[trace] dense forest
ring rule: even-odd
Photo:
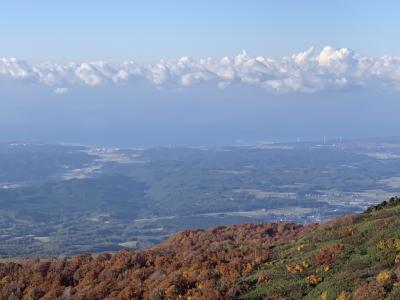
[[[336,300],[400,299],[400,199],[393,198],[358,215],[342,217],[325,224],[300,225],[279,223],[261,224],[249,224],[180,232],[159,246],[143,251],[123,251],[113,254],[92,255],[84,253],[71,258],[14,260],[5,261],[0,264],[0,299],[82,299],[221,299],[307,299]]]

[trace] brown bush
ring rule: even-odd
[[[377,282],[370,282],[372,283],[365,284],[360,287],[354,292],[353,297],[354,300],[375,300],[384,299],[386,293],[384,288],[383,285]]]
[[[330,268],[334,263],[337,258],[338,255],[344,250],[344,246],[342,245],[335,245],[333,246],[328,248],[320,249],[313,257],[314,262],[318,265],[321,266],[325,266]]]

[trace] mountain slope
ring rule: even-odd
[[[282,242],[275,243],[269,262],[259,270],[250,276],[243,278],[241,281],[250,285],[250,291],[241,298],[246,299],[274,298],[271,296],[282,296],[288,299],[364,299],[400,299],[400,200],[393,197],[390,201],[369,209],[364,214],[340,218],[318,227],[315,231],[306,233],[299,238],[288,243]]]
[[[181,232],[157,247],[143,251],[121,251],[113,255],[103,254],[96,256],[82,254],[69,259],[54,259],[5,262],[0,264],[0,299],[195,299],[347,299],[400,299],[400,199],[394,198],[359,215],[340,218],[322,225],[313,224],[304,226],[291,224],[251,224]]]

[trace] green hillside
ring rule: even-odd
[[[340,218],[321,226],[314,231],[307,233],[303,236],[290,242],[279,243],[271,247],[270,260],[254,274],[240,279],[240,284],[248,284],[251,290],[244,295],[240,299],[270,299],[275,297],[285,299],[364,299],[400,299],[400,198],[393,198],[369,209],[365,213],[355,216]]]

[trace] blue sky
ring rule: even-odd
[[[398,135],[400,102],[400,22],[398,16],[400,1],[268,1],[264,0],[230,1],[91,1],[29,1],[15,0],[1,3],[0,20],[0,142],[14,140],[126,146],[183,145],[214,145],[271,141],[294,141],[299,137],[304,139],[339,138]]]
[[[141,61],[153,61],[165,58],[178,58],[185,55],[193,57],[213,57],[232,56],[244,49],[254,55],[265,55],[277,57],[301,51],[311,46],[322,47],[326,45],[350,48],[370,56],[379,56],[385,54],[400,55],[399,22],[400,1],[348,1],[340,0],[332,2],[322,1],[291,1],[287,0],[273,1],[262,0],[230,1],[225,0],[213,1],[180,1],[176,0],[164,1],[72,1],[27,1],[17,0],[2,2],[0,13],[0,56],[15,57],[36,61],[51,60],[59,61],[104,59],[110,61],[133,59]]]

